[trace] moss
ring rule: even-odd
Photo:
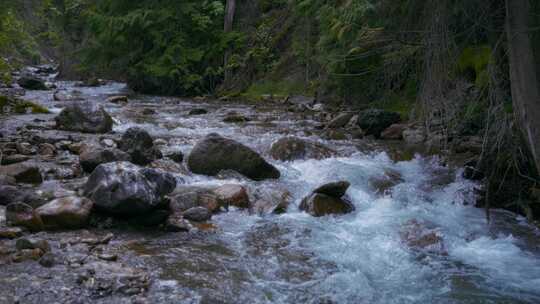
[[[489,79],[487,71],[487,67],[492,59],[492,51],[489,46],[481,45],[483,46],[468,47],[463,50],[458,60],[457,64],[457,68],[459,73],[469,75],[472,81],[474,81],[477,87],[482,88],[488,85]]]
[[[408,121],[410,114],[415,106],[414,99],[411,99],[405,95],[403,98],[401,94],[394,93],[387,96],[381,100],[377,102],[371,104],[371,107],[393,112],[399,113],[402,121]]]
[[[31,113],[36,114],[47,114],[51,112],[46,108],[38,104],[28,101],[21,100],[13,106],[13,111],[18,114],[27,114],[29,109]]]

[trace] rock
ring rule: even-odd
[[[32,157],[29,156],[20,154],[16,154],[12,155],[6,155],[2,158],[1,159],[1,165],[7,165],[14,164],[27,161],[28,160]]]
[[[462,136],[457,140],[453,147],[455,152],[458,153],[466,153],[468,152],[477,155],[481,154],[483,149],[483,145],[484,143],[482,138],[478,136]]]
[[[14,177],[8,176],[4,174],[0,174],[0,185],[9,185],[14,186],[16,185],[16,181]],[[1,191],[0,193],[1,195]]]
[[[226,208],[230,206],[234,206],[240,208],[250,208],[250,203],[246,188],[240,185],[232,184],[228,184],[219,187],[213,191],[217,197],[219,205]]]
[[[354,211],[354,206],[349,202],[345,200],[323,194],[318,193],[314,193],[309,196],[303,199],[298,209],[305,211],[313,216],[318,217],[333,214],[345,214]]]
[[[87,143],[83,142],[79,142],[77,143],[73,143],[68,145],[68,150],[73,153],[78,155],[83,152],[88,148],[90,147]]]
[[[108,148],[116,148],[117,146],[115,141],[109,138],[105,138],[100,141],[102,145]]]
[[[79,102],[67,105],[55,119],[56,123],[56,128],[61,130],[88,133],[106,133],[112,131],[113,122],[112,117],[100,106],[93,102]]]
[[[193,227],[190,223],[181,216],[176,214],[172,214],[167,220],[165,225],[165,229],[170,232],[189,232]]]
[[[21,228],[17,227],[0,227],[0,239],[15,239],[20,237],[23,235],[23,231]]]
[[[22,250],[33,249],[40,249],[43,253],[50,252],[51,250],[50,244],[45,240],[36,239],[30,238],[20,238],[16,241],[15,245],[16,249],[20,251]]]
[[[196,108],[191,110],[190,110],[188,114],[188,115],[192,116],[197,115],[201,115],[206,114],[209,112],[206,109],[202,108]]]
[[[156,110],[155,110],[151,108],[144,108],[141,112],[141,114],[146,115],[153,115],[157,113]]]
[[[464,170],[462,176],[466,179],[475,181],[482,180],[485,176],[484,172],[482,170],[478,169],[478,161],[477,159],[474,159],[467,161],[464,166]]]
[[[86,226],[93,206],[93,202],[86,198],[72,196],[70,197],[65,197],[53,200],[35,210],[39,214],[46,229],[77,229]]]
[[[375,109],[371,109],[359,113],[359,118],[358,123],[361,128],[365,131],[366,135],[373,135],[377,138],[379,138],[382,132],[387,128],[393,124],[399,123],[401,120],[399,113]]]
[[[80,101],[85,100],[79,95],[81,94],[79,91],[75,91],[71,93],[64,92],[57,90],[53,93],[53,99],[56,101]]]
[[[146,131],[142,129],[137,127],[133,127],[128,129],[123,135],[119,143],[119,149],[124,151],[131,156],[131,161],[136,164],[141,165],[146,165],[150,163],[154,160],[162,158],[161,152],[154,146],[152,137]]]
[[[44,204],[45,202],[42,197],[38,195],[33,191],[20,189],[15,186],[7,185],[0,185],[0,205],[7,205],[12,203],[21,202],[26,204],[34,208],[38,207]]]
[[[39,154],[43,156],[53,156],[56,154],[56,150],[55,146],[49,143],[43,143],[39,145]]]
[[[271,156],[275,159],[283,161],[290,161],[302,159],[321,159],[330,157],[336,154],[336,152],[321,144],[305,140],[295,137],[285,137],[280,139],[272,145],[270,152]]]
[[[21,226],[26,228],[32,231],[39,231],[43,230],[43,223],[41,219],[35,210],[30,206],[26,204],[17,202],[18,203],[13,203],[6,206],[6,220],[9,225],[16,226]]]
[[[228,114],[223,120],[223,122],[228,123],[240,123],[252,121],[248,117],[238,114]]]
[[[408,144],[418,144],[422,143],[426,140],[426,136],[424,128],[409,128],[405,130],[404,130],[402,134],[404,141]]]
[[[170,153],[165,156],[169,158],[172,160],[177,163],[181,164],[182,163],[184,158],[184,154],[180,151],[174,151]]]
[[[149,166],[149,167],[162,170],[166,172],[183,175],[188,175],[190,174],[188,170],[181,164],[183,163],[177,163],[172,160],[163,158],[165,159],[159,159],[152,162]]]
[[[403,139],[403,132],[407,129],[407,125],[405,124],[394,124],[384,130],[381,134],[381,138],[387,140],[399,140]]]
[[[356,128],[352,128],[349,132],[353,140],[354,139],[361,139],[365,137],[365,133],[364,132],[361,128],[357,127]]]
[[[118,96],[112,96],[107,98],[107,102],[112,103],[126,103],[128,102],[128,98],[129,97],[120,95]]]
[[[39,259],[38,263],[42,266],[46,268],[50,268],[54,266],[56,263],[56,259],[54,255],[50,252],[47,253],[46,253]]]
[[[447,253],[441,234],[439,230],[427,227],[427,225],[419,222],[413,219],[407,222],[402,228],[400,232],[400,236],[403,242],[410,248],[415,250],[419,250],[423,252],[433,253],[443,255],[447,255]]]
[[[164,139],[158,138],[160,139],[155,139],[153,142],[154,145],[157,146],[165,146],[169,143]]]
[[[315,99],[314,97],[310,97],[299,95],[295,96],[292,96],[287,99],[288,103],[296,105],[311,105],[315,103]]]
[[[30,260],[37,261],[39,260],[44,253],[39,249],[24,249],[26,250],[21,250],[12,255],[12,261],[15,263],[19,263]]]
[[[338,128],[342,128],[346,126],[354,115],[355,114],[349,113],[341,113],[333,119],[328,123],[327,128],[333,129]]]
[[[15,179],[17,183],[39,184],[42,183],[43,179],[39,169],[36,164],[29,162],[21,162],[23,163],[18,163],[10,165],[0,167],[0,175],[6,175],[11,177]]]
[[[17,142],[16,144],[16,148],[19,153],[25,155],[31,155],[36,154],[36,149],[30,143],[26,142]]]
[[[112,162],[121,161],[131,161],[131,156],[125,152],[118,149],[107,149],[92,147],[90,147],[83,150],[83,151],[79,156],[79,161],[81,166],[85,172],[91,173],[98,165]]]
[[[212,213],[217,212],[220,207],[217,196],[211,188],[207,188],[190,186],[181,186],[175,189],[173,193],[169,195],[170,199],[169,207],[172,213],[176,213],[181,214],[187,210],[191,208],[198,207],[203,207],[207,209]]]
[[[97,257],[101,260],[114,262],[118,260],[118,256],[113,254],[99,254]]]
[[[292,197],[289,191],[285,189],[264,187],[256,190],[254,194],[256,200],[252,207],[252,212],[259,215],[281,214],[286,212],[290,203]]]
[[[347,140],[348,138],[346,134],[343,131],[339,130],[327,129],[322,135],[323,138],[330,140],[337,140],[335,141]]]
[[[340,198],[345,195],[346,191],[350,187],[350,183],[346,181],[340,181],[338,182],[328,183],[317,188],[312,192],[315,193],[324,194],[336,198]]]
[[[48,90],[48,87],[46,86],[44,81],[37,77],[29,74],[28,74],[21,76],[17,81],[17,83],[23,88],[29,90]]]
[[[206,221],[211,219],[212,215],[212,214],[207,208],[203,207],[192,207],[183,212],[183,216],[185,219],[197,222],[201,222]]]
[[[176,180],[169,174],[153,169],[141,168],[128,162],[114,162],[100,165],[93,171],[84,187],[84,194],[94,202],[96,208],[105,212],[120,216],[131,217],[144,214],[154,209],[162,202],[163,196],[171,192],[176,185]]]
[[[234,170],[254,180],[275,179],[280,178],[280,172],[273,166],[264,160],[261,156],[251,149],[233,140],[225,138],[217,134],[212,133],[195,145],[188,158],[187,162],[190,169],[193,173],[214,176],[223,170]]]

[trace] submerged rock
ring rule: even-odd
[[[359,114],[358,124],[367,135],[373,135],[378,138],[379,138],[382,132],[393,124],[395,124],[401,121],[400,114],[398,113],[375,109],[370,109],[372,110],[367,110],[360,113]]]
[[[86,133],[106,133],[112,131],[113,122],[112,117],[100,106],[93,102],[77,102],[66,106],[59,115],[55,118],[56,124],[56,128],[62,130]]]
[[[93,202],[86,198],[76,197],[73,196],[69,197],[65,197],[54,200],[36,209],[36,212],[39,214],[46,229],[75,229],[84,227],[87,223],[93,206]]]
[[[284,137],[275,142],[272,146],[270,152],[271,156],[275,159],[285,161],[290,161],[302,159],[323,159],[335,155],[335,151],[321,144],[305,140],[295,137]]]
[[[305,211],[313,216],[318,217],[333,214],[345,214],[354,211],[354,206],[349,202],[343,199],[330,196],[323,194],[318,193],[314,193],[309,196],[303,199],[298,209]]]
[[[213,176],[217,175],[221,170],[234,170],[254,180],[275,179],[279,178],[280,174],[279,170],[270,164],[254,151],[240,143],[230,139],[225,138],[213,132],[196,144],[187,159],[187,163],[191,171],[197,174],[201,174]]]
[[[425,224],[413,219],[404,224],[400,232],[400,236],[403,242],[409,247],[414,250],[418,250],[424,252],[433,253],[443,255],[447,255],[447,253],[441,232],[434,228],[430,228]]]
[[[127,130],[123,135],[119,143],[119,149],[127,153],[131,156],[131,161],[136,164],[141,165],[146,165],[157,159],[163,158],[160,150],[155,147],[153,139],[148,132],[138,127],[132,127]]]
[[[99,165],[93,172],[84,187],[84,194],[91,199],[99,210],[116,215],[130,217],[141,215],[156,208],[162,202],[163,196],[171,192],[176,185],[176,181],[172,175],[153,169],[141,168],[128,162],[116,162]]]

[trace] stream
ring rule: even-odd
[[[125,84],[111,83],[98,87],[75,87],[73,82],[57,82],[60,92],[79,91],[81,98],[101,103],[115,120],[114,132],[119,135],[132,126],[142,127],[154,137],[166,140],[165,150],[179,149],[187,156],[195,143],[210,133],[217,133],[251,147],[281,171],[281,179],[257,182],[234,176],[216,178],[198,175],[176,173],[184,184],[205,186],[238,183],[251,188],[285,188],[291,193],[291,204],[285,214],[262,216],[232,208],[213,217],[207,228],[187,233],[172,233],[149,229],[91,228],[81,231],[39,232],[37,236],[48,240],[58,256],[66,262],[44,269],[34,262],[0,264],[0,303],[77,303],[391,303],[540,303],[540,232],[522,217],[503,210],[492,210],[490,224],[486,219],[485,211],[474,207],[476,183],[461,178],[462,169],[433,155],[414,154],[397,158],[401,148],[367,139],[336,141],[322,139],[313,131],[318,123],[310,114],[290,112],[276,104],[246,104],[139,95],[131,98],[125,106],[105,102],[107,96],[125,94]],[[113,231],[115,237],[104,250],[118,254],[118,261],[102,267],[104,272],[120,272],[128,268],[143,272],[149,279],[145,294],[132,296],[115,293],[100,293],[98,288],[79,283],[80,268],[70,262],[87,254],[88,246],[84,244],[66,244],[68,239],[84,235],[99,236]],[[346,193],[357,210],[342,216],[313,217],[297,208],[301,200],[319,185],[340,180],[350,181],[351,186]],[[53,114],[29,114],[0,119],[1,129],[8,134],[27,124],[42,126],[33,130],[42,136],[68,136],[69,132],[51,129],[54,117],[68,101],[53,101],[52,91],[28,91],[24,98],[40,103],[51,110]],[[273,142],[289,134],[325,144],[338,152],[336,157],[319,160],[312,159],[284,162],[274,160],[267,154]],[[419,248],[403,240],[407,227],[429,231],[438,237],[435,247]],[[232,111],[251,118],[250,122],[235,124],[223,122],[223,118]],[[64,181],[49,179],[40,188],[56,189],[64,187]],[[209,114],[187,116],[193,108],[205,108]],[[143,114],[142,109],[155,109],[155,114]],[[101,135],[78,135],[89,139]]]

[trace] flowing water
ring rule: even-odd
[[[286,135],[294,135],[321,142],[339,151],[339,156],[322,160],[305,160],[289,162],[270,161],[283,173],[279,181],[254,182],[236,178],[218,179],[195,175],[183,176],[184,183],[202,185],[232,183],[242,183],[252,188],[278,187],[288,189],[294,198],[287,214],[261,217],[238,209],[214,216],[212,221],[218,228],[213,232],[185,234],[136,231],[123,234],[118,232],[123,251],[122,262],[146,269],[152,274],[153,282],[147,295],[151,303],[540,303],[540,233],[519,216],[503,211],[493,211],[491,223],[487,223],[484,211],[473,207],[475,183],[461,179],[461,169],[446,165],[435,156],[416,156],[396,161],[391,151],[366,140],[348,141],[325,141],[311,134],[315,121],[308,115],[290,113],[278,107],[230,104],[215,102],[204,103],[165,97],[139,96],[123,107],[106,103],[107,110],[116,118],[115,131],[120,133],[132,126],[142,126],[155,137],[169,140],[169,149],[180,149],[187,155],[194,144],[208,133],[216,132],[250,146],[269,160],[268,151],[274,141]],[[352,213],[344,216],[312,217],[298,210],[299,201],[322,183],[346,180],[352,184],[347,193],[357,209]],[[436,233],[441,239],[436,250],[427,250],[408,245],[402,235],[410,223]],[[77,88],[85,98],[102,101],[105,95],[114,94],[124,89],[120,83],[96,88]],[[26,98],[38,100],[58,113],[63,102],[52,102],[51,93],[33,92]],[[254,118],[250,123],[239,125],[223,123],[222,119],[230,110]],[[195,107],[204,107],[210,114],[189,117],[186,112]],[[153,115],[141,115],[142,108],[154,108],[157,112]],[[73,90],[72,83],[60,83],[61,87]]]

